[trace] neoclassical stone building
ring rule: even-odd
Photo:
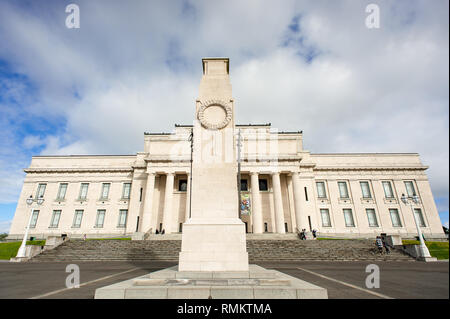
[[[400,200],[402,194],[419,196],[419,203],[415,204],[414,210],[426,238],[445,238],[426,173],[427,166],[422,164],[418,154],[388,153],[316,154],[303,149],[303,132],[284,132],[275,130],[270,124],[243,125],[233,125],[229,135],[237,143],[240,139],[240,158],[242,212],[236,209],[249,233],[292,233],[299,229],[316,230],[323,236],[358,237],[373,237],[380,233],[400,234],[404,237],[413,237],[417,233],[412,209]],[[182,232],[184,223],[190,216],[191,183],[195,185],[195,179],[191,179],[191,138],[194,125],[176,125],[173,133],[144,133],[144,150],[135,155],[33,156],[24,183],[10,231],[9,238],[21,238],[30,220],[30,235],[38,238],[63,234],[74,237],[97,237],[127,236],[164,230],[165,234]],[[195,120],[203,124],[210,120],[211,136],[203,142],[211,144],[211,158],[222,143],[213,129],[235,117],[228,104],[234,106],[234,99],[222,103],[219,95],[217,102],[197,100]],[[229,60],[225,58],[204,58],[202,84],[208,86],[208,79],[220,78],[229,81]],[[29,196],[45,198],[42,205],[33,204],[35,209],[30,219],[31,207],[25,202]],[[220,192],[211,180],[211,188],[204,193]],[[237,161],[236,150],[230,160]],[[237,190],[237,176],[235,185],[229,185]]]

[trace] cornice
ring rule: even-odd
[[[347,167],[343,166],[316,166],[313,171],[340,171],[344,170],[347,171],[351,170],[355,171],[376,170],[406,170],[410,171],[419,170],[424,170],[428,169],[428,166],[422,166],[424,165],[420,166],[351,166]]]
[[[84,173],[89,172],[87,173],[108,172],[132,172],[134,168],[130,167],[114,168],[102,167],[104,168],[98,167],[94,167],[92,168],[30,168],[24,169],[25,174],[26,173],[77,173],[81,172]]]

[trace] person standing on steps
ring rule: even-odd
[[[386,254],[389,254],[390,253],[390,249],[389,246],[386,241],[385,237],[382,238],[382,243],[385,250]]]
[[[383,252],[383,243],[381,237],[382,236],[377,236],[376,239],[376,245],[380,254],[384,253]]]

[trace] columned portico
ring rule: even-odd
[[[284,217],[284,212],[283,208],[281,188],[280,179],[280,173],[278,172],[275,172],[271,173],[272,178],[273,190],[274,199],[275,217],[276,232],[281,234],[285,234]]]
[[[300,232],[303,228],[307,228],[307,222],[302,218],[301,203],[301,187],[299,179],[299,175],[298,172],[293,172],[292,175],[292,179],[294,195],[295,218],[297,226],[297,228]]]
[[[173,227],[173,220],[174,218],[172,212],[173,190],[174,182],[174,178],[175,174],[172,172],[168,172],[166,175],[166,181],[164,201],[163,225],[163,229],[164,229],[166,233],[170,233],[174,232]]]
[[[185,218],[184,222],[185,222],[189,219],[190,209],[190,187],[191,183],[190,178],[191,177],[189,172],[186,173],[187,177],[187,181],[186,198],[186,205],[185,214]]]
[[[253,230],[254,233],[263,233],[263,221],[261,203],[261,199],[259,185],[259,174],[256,172],[250,172],[251,178],[251,188],[252,200]]]
[[[144,208],[141,219],[142,219],[142,226],[141,231],[146,232],[155,227],[155,225],[152,225],[153,194],[154,189],[155,185],[155,180],[156,174],[153,172],[149,172],[148,174],[145,192]],[[151,230],[154,231],[154,229]]]

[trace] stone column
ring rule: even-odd
[[[172,209],[173,195],[174,177],[175,173],[170,172],[166,175],[165,198],[164,202],[163,221],[163,230],[164,228],[166,234],[168,233],[172,233],[173,231],[172,226],[173,228],[173,214]]]
[[[293,172],[292,175],[292,179],[294,195],[294,199],[295,213],[297,229],[300,231],[304,228],[308,229],[307,225],[307,221],[303,220],[301,212],[301,187],[299,179],[299,175],[298,172]]]
[[[142,232],[146,232],[150,230],[153,211],[153,195],[155,183],[155,180],[156,174],[152,172],[148,173],[147,181],[145,191],[144,205],[144,209],[142,215],[142,220],[140,230]],[[156,229],[152,229],[153,234],[154,233]]]
[[[283,234],[285,233],[284,218],[284,217],[281,188],[280,181],[280,174],[277,172],[273,173],[272,174],[272,181],[274,198],[275,214],[275,219],[276,229],[277,233]]]
[[[190,174],[188,171],[187,176],[187,182],[186,199],[186,205],[185,214],[185,218],[184,222],[186,222],[189,218],[190,199],[190,182],[191,184],[190,178]]]
[[[251,204],[251,208],[253,219],[253,233],[263,233],[263,221],[261,203],[261,199],[259,187],[259,181],[257,172],[251,172],[251,191],[252,197]]]

